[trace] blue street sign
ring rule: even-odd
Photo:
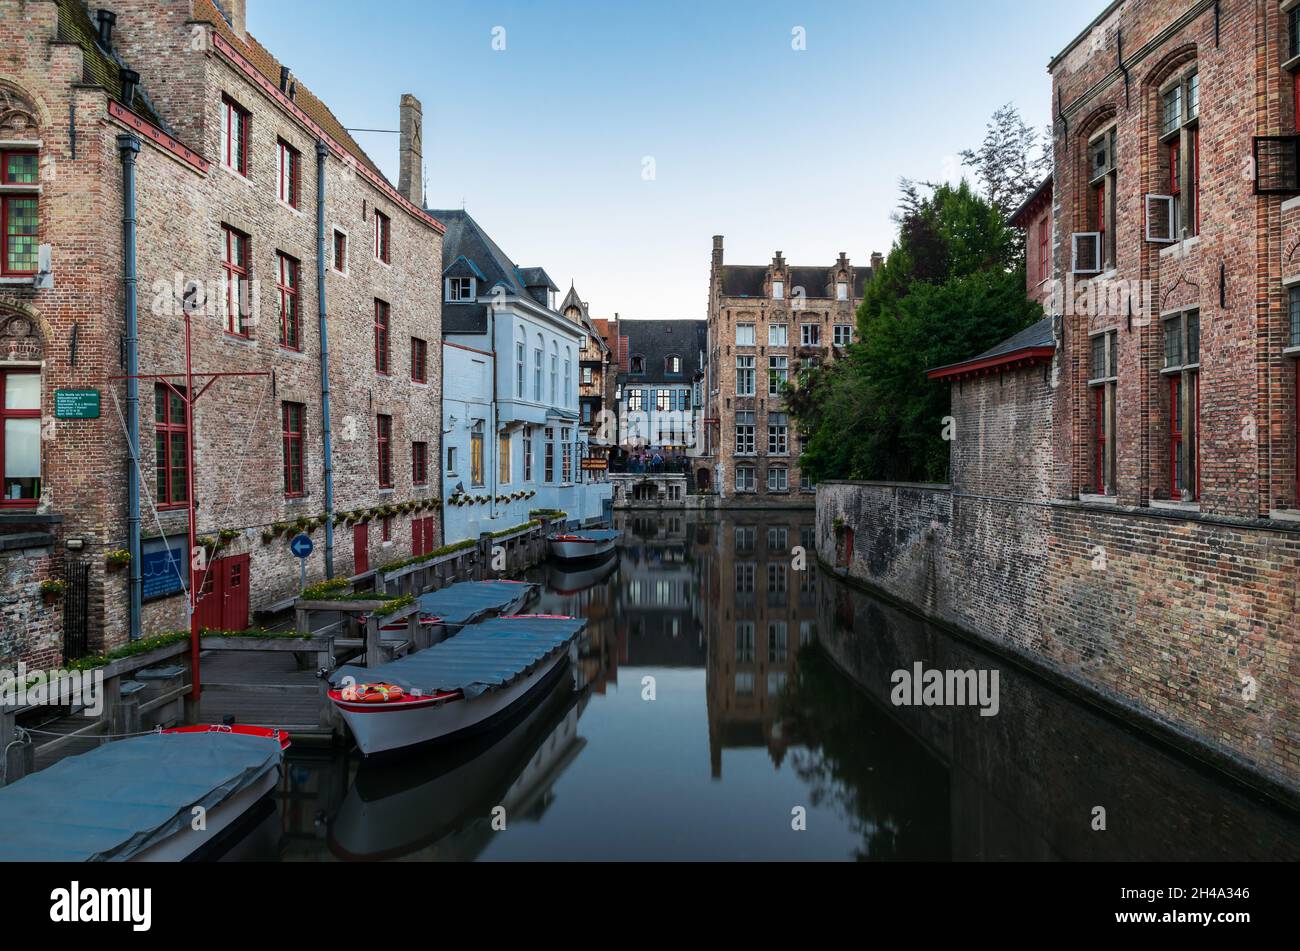
[[[291,542],[290,548],[292,553],[297,557],[301,559],[307,559],[312,553],[314,546],[310,537],[304,533],[299,533]]]

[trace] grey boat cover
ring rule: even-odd
[[[622,531],[605,529],[578,529],[571,531],[562,531],[552,534],[549,538],[562,537],[570,537],[588,539],[595,541],[604,541],[618,538],[622,535]]]
[[[409,693],[425,695],[460,690],[467,699],[473,699],[488,690],[508,685],[559,650],[566,648],[586,627],[586,619],[537,616],[518,616],[491,619],[466,627],[457,635],[418,652],[372,668],[348,665],[336,669],[330,676],[330,683],[337,688],[349,677],[356,683],[385,683],[399,686]]]
[[[537,588],[536,584],[523,582],[497,581],[458,582],[437,591],[418,596],[421,611],[439,618],[447,625],[456,626],[463,625],[483,617],[490,612],[502,610],[514,602]]]
[[[0,789],[0,861],[48,862],[125,861],[190,826],[195,806],[210,810],[280,767],[282,752],[279,739],[219,732],[152,734],[112,742],[80,755],[69,757]]]

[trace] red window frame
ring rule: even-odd
[[[245,320],[249,315],[244,313],[244,289],[247,285],[249,270],[250,240],[248,235],[228,225],[222,225],[224,249],[222,267],[225,284],[225,332],[234,336],[249,337],[250,332]]]
[[[427,383],[427,341],[421,338],[412,337],[412,367],[411,372],[413,381],[419,383]]]
[[[223,95],[223,129],[222,160],[226,166],[244,177],[248,176],[250,153],[250,113],[231,98]]]
[[[305,494],[303,471],[303,425],[305,409],[303,403],[283,402],[282,407],[282,428],[284,491],[285,497],[300,497]]]
[[[1190,194],[1188,199],[1191,203],[1189,219],[1192,223],[1193,229],[1193,234],[1199,234],[1200,228],[1200,203],[1199,176],[1200,172],[1199,157],[1199,127],[1191,129],[1189,134],[1191,149],[1190,178]]]
[[[376,259],[385,263],[389,263],[390,257],[391,222],[389,217],[376,209],[374,213],[375,223],[375,253]]]
[[[428,485],[428,457],[427,452],[428,446],[426,442],[417,441],[412,443],[412,484],[418,486]]]
[[[1169,144],[1168,150],[1169,154],[1169,192],[1171,196],[1177,198],[1181,196],[1181,183],[1180,168],[1181,142],[1176,140]]]
[[[345,273],[346,265],[347,235],[340,231],[334,230],[334,270],[339,273]]]
[[[300,206],[300,179],[301,165],[300,152],[283,139],[277,139],[277,198],[295,209]]]
[[[1104,268],[1105,263],[1106,231],[1106,188],[1104,183],[1094,189],[1096,199],[1097,229],[1099,236],[1099,257],[1097,264],[1099,269]]]
[[[1050,217],[1044,217],[1039,224],[1039,282],[1046,280],[1050,277],[1050,266],[1049,262],[1050,250],[1050,228],[1051,224]]]
[[[1170,404],[1169,411],[1169,476],[1170,498],[1176,500],[1181,498],[1181,488],[1178,483],[1178,462],[1183,440],[1181,409],[1181,397],[1182,381],[1180,375],[1170,377],[1169,384]]]
[[[5,422],[9,419],[41,419],[41,408],[23,409],[5,408],[5,390],[9,377],[21,375],[36,375],[39,379],[40,371],[36,368],[15,368],[13,369],[0,369],[0,477],[4,472],[5,438],[4,440]],[[38,477],[36,496],[29,499],[11,499],[7,497],[0,497],[0,508],[35,508],[40,500],[40,488],[44,478]],[[41,452],[39,438],[37,454]],[[4,486],[0,482],[0,491]]]
[[[277,279],[276,288],[280,313],[280,347],[295,351],[302,351],[301,320],[299,305],[300,263],[294,258],[282,252],[277,252]]]
[[[392,417],[387,415],[377,415],[376,420],[378,484],[380,488],[393,488],[391,459]],[[389,537],[385,533],[385,541]]]
[[[375,362],[376,372],[385,376],[389,374],[390,362],[389,334],[390,318],[390,308],[388,303],[379,299],[375,299],[374,345],[375,349]]]
[[[175,508],[187,505],[186,461],[188,454],[185,443],[186,437],[183,389],[179,394],[170,384],[158,383],[154,387],[155,407],[155,452],[156,498],[160,508]],[[179,466],[174,463],[177,442],[182,454],[182,462]]]
[[[1296,133],[1300,133],[1300,71],[1297,71],[1292,74],[1293,96],[1293,127]]]
[[[1094,433],[1094,443],[1093,478],[1095,491],[1099,494],[1104,494],[1105,490],[1104,473],[1104,464],[1106,443],[1105,424],[1105,385],[1093,387],[1094,395],[1094,413],[1093,417]]]
[[[0,149],[0,184],[12,186],[27,187],[33,189],[30,193],[17,192],[0,196],[0,274],[7,276],[24,276],[35,274],[37,269],[35,265],[30,269],[11,268],[9,264],[10,258],[10,237],[34,237],[39,245],[40,231],[40,204],[37,189],[39,182],[15,182],[9,179],[9,160],[11,156],[24,155],[38,156],[38,150],[26,148]],[[10,235],[11,205],[19,202],[35,202],[37,230],[33,235]],[[38,160],[38,180],[39,178],[39,158]]]

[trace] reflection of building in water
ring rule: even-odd
[[[705,568],[701,580],[701,601],[709,612],[705,627],[709,649],[707,694],[712,775],[720,778],[723,748],[766,746],[778,767],[783,760],[788,740],[783,735],[779,716],[781,696],[794,670],[798,649],[815,638],[816,598],[816,569],[810,553],[814,551],[812,513],[795,511],[734,514],[735,519],[714,528],[714,537],[697,551],[697,559]]]
[[[625,533],[617,582],[616,622],[627,642],[621,660],[625,666],[704,667],[706,654],[702,625],[703,606],[696,594],[697,582],[693,538],[703,528],[682,516],[624,517],[621,526]]]
[[[594,692],[604,694],[607,685],[617,681],[618,662],[623,654],[621,633],[615,618],[613,590],[610,579],[619,570],[620,558],[616,555],[594,566],[584,566],[578,569],[553,563],[548,565],[546,579],[548,611],[587,618],[587,625],[579,647],[578,680],[579,686],[589,686]]]

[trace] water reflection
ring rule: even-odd
[[[454,747],[373,769],[348,756],[295,750],[279,803],[277,847],[262,853],[288,860],[351,859],[899,859],[1294,858],[1300,856],[1300,826],[1285,813],[935,628],[819,573],[797,550],[813,551],[811,512],[730,513],[711,517],[657,513],[620,518],[625,537],[616,559],[575,570],[546,566],[533,575],[546,586],[538,612],[585,615],[589,628],[575,668],[576,690],[564,680],[540,702],[490,734]],[[889,702],[890,673],[920,660],[929,668],[1000,668],[1000,713],[980,718],[977,708],[895,707]],[[1093,832],[1090,819],[1095,805],[1107,808],[1108,831]],[[505,808],[506,830],[491,825],[496,806]],[[807,827],[792,827],[801,811]]]

